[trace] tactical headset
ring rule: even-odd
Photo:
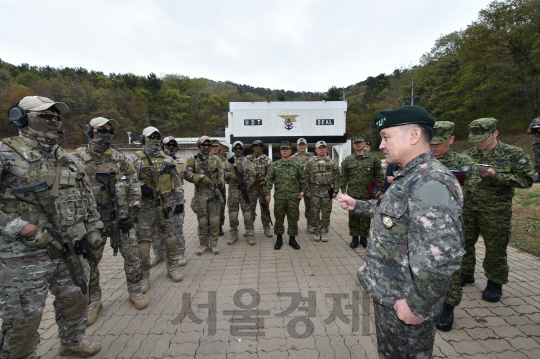
[[[139,141],[143,146],[145,143],[145,136],[141,133],[139,137]],[[163,138],[161,139],[161,143],[160,145],[163,150],[164,143],[163,145]],[[156,130],[155,132],[157,132]]]
[[[161,145],[161,149],[164,150],[165,144],[162,139]],[[170,141],[174,141],[172,140],[170,140],[166,143],[172,142]],[[177,149],[178,147],[178,143],[175,141],[177,140],[173,140],[177,143]]]
[[[28,116],[26,113],[25,109],[19,106],[20,101],[24,98],[20,98],[14,105],[12,105],[8,111],[8,115],[10,122],[14,124],[15,126],[19,128],[23,127],[27,127],[28,123]]]
[[[83,134],[90,138],[93,138],[93,128],[90,124],[90,121],[88,121],[83,127]]]

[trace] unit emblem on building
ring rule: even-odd
[[[280,117],[284,119],[284,124],[283,128],[287,130],[290,130],[294,128],[294,122],[297,122],[296,118],[300,115],[277,115]]]

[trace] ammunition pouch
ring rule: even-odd
[[[170,212],[172,211],[172,207],[167,207],[163,209],[164,217],[165,219],[169,219]]]
[[[150,198],[152,199],[154,198],[154,194],[152,189],[149,185],[145,184],[144,183],[141,187],[142,197],[146,198]]]

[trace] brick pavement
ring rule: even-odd
[[[194,254],[198,247],[196,218],[188,205],[185,224],[187,265],[183,269],[184,280],[175,284],[167,278],[164,263],[151,270],[150,306],[140,311],[129,305],[121,256],[113,257],[109,245],[100,264],[104,306],[96,323],[87,329],[87,335],[102,342],[103,347],[97,358],[377,358],[374,322],[366,316],[359,316],[359,324],[352,321],[352,307],[359,307],[361,313],[365,313],[362,302],[354,306],[353,293],[360,290],[355,274],[362,262],[363,248],[352,251],[349,247],[347,216],[335,200],[328,243],[312,242],[306,230],[305,219],[301,216],[298,241],[302,248],[296,251],[286,244],[278,252],[273,249],[274,238],[264,237],[259,215],[256,220],[256,246],[249,246],[244,236],[232,247],[225,244],[229,237],[227,223],[225,236],[219,239],[220,254],[215,256],[208,252],[201,257]],[[461,358],[540,358],[540,270],[538,259],[509,247],[510,283],[504,286],[501,303],[487,303],[480,297],[486,283],[481,266],[477,267],[476,284],[465,286],[462,305],[456,309],[454,329],[450,333],[437,332],[434,353],[436,357]],[[39,352],[43,358],[58,358],[59,343],[52,305],[52,299],[49,295],[40,329],[41,345]],[[242,310],[255,311],[252,322],[231,323],[229,312],[233,311],[238,319]],[[342,316],[330,314],[341,299]],[[193,194],[193,185],[185,185],[188,204]],[[298,300],[298,309],[287,311],[293,298]],[[479,240],[479,264],[484,255],[483,242]],[[187,315],[182,315],[183,302],[191,308]],[[209,313],[208,304],[214,293],[216,299]],[[301,293],[302,298],[297,298],[288,293]],[[259,330],[249,328],[258,322]],[[310,292],[315,301],[309,299]]]

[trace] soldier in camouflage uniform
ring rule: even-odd
[[[142,203],[141,211],[138,218],[137,230],[139,245],[139,253],[142,265],[143,294],[149,289],[150,263],[150,245],[158,249],[164,246],[168,276],[175,282],[183,280],[178,261],[178,248],[176,234],[178,223],[177,217],[183,212],[184,192],[179,173],[178,173],[175,161],[161,150],[162,140],[159,130],[154,127],[147,127],[142,132],[140,138],[144,150],[135,152],[132,158],[133,163],[141,181]]]
[[[221,146],[219,140],[212,140],[212,142],[211,153],[218,157],[220,159],[224,166],[226,165],[227,158],[219,154]],[[222,209],[220,213],[220,219],[219,236],[223,236],[224,234],[223,227],[225,219],[225,206],[222,206]],[[226,205],[227,201],[226,190],[224,186],[222,193],[223,198],[225,202]]]
[[[182,200],[182,203],[177,203],[181,208],[181,213],[176,216],[178,224],[175,235],[177,239],[178,253],[179,258],[178,263],[181,267],[187,265],[187,260],[185,256],[185,237],[183,231],[183,227],[185,214],[184,207],[185,200]],[[162,148],[165,154],[171,157],[174,161],[181,179],[183,185],[183,176],[185,171],[185,167],[181,161],[176,156],[178,149],[178,144],[173,136],[167,136],[163,141]],[[154,258],[160,258],[164,259],[164,248],[162,247],[158,249],[153,245],[153,256],[151,266],[155,265],[153,262]]]
[[[267,175],[267,180],[265,192],[267,194],[266,201],[270,203],[270,195],[272,188],[275,182],[274,203],[274,207],[275,223],[274,228],[277,238],[274,248],[279,251],[283,243],[284,223],[285,216],[287,216],[288,225],[289,245],[296,249],[301,249],[295,239],[298,234],[299,206],[299,202],[305,192],[305,175],[302,166],[296,161],[290,159],[292,152],[292,147],[290,141],[282,141],[280,145],[281,159],[271,165]]]
[[[374,219],[363,263],[358,272],[358,279],[374,303],[378,349],[380,358],[431,358],[435,336],[435,320],[440,313],[445,299],[445,294],[455,271],[459,269],[464,252],[461,222],[463,199],[462,190],[455,176],[435,158],[429,148],[434,121],[424,108],[416,106],[404,106],[394,110],[384,110],[377,115],[376,124],[381,132],[382,142],[380,146],[388,163],[398,165],[403,169],[396,172],[393,183],[380,200],[358,201],[344,194],[338,199],[343,208],[368,215]]]
[[[73,244],[89,244],[85,239],[88,234],[91,247],[96,248],[100,246],[103,224],[99,218],[91,188],[78,167],[73,157],[68,155],[56,142],[62,130],[61,116],[69,111],[66,104],[38,96],[26,96],[9,109],[9,118],[19,129],[19,136],[6,138],[0,142],[0,315],[2,322],[0,337],[0,358],[36,358],[40,339],[38,330],[49,289],[55,298],[53,303],[60,342],[59,355],[75,354],[82,357],[92,356],[101,350],[101,344],[85,337],[88,300],[87,287],[89,276],[89,264],[81,255],[68,257],[75,262],[80,261],[80,284],[84,290],[73,282],[66,261],[57,248],[60,244],[50,231],[54,217],[50,217],[41,210],[41,205],[34,205],[14,195],[11,189],[44,181],[48,184],[47,194],[54,198],[56,213],[59,218],[55,225],[65,230]]]
[[[476,147],[462,152],[478,164],[479,173],[482,178],[477,187],[471,201],[471,205],[464,208],[464,231],[466,255],[463,260],[461,284],[474,283],[474,272],[476,263],[475,248],[479,235],[483,237],[486,248],[486,252],[483,264],[488,282],[481,298],[490,302],[498,302],[502,294],[502,285],[507,283],[509,270],[507,259],[507,248],[511,235],[512,201],[516,188],[528,188],[532,186],[534,170],[530,156],[520,148],[504,144],[498,141],[497,119],[491,118],[484,118],[473,121],[469,126],[469,142],[473,142]],[[491,167],[482,167],[481,163]]]
[[[307,141],[303,138],[299,138],[297,141],[297,150],[299,151],[291,156],[291,160],[298,161],[304,168],[307,163],[310,160],[315,157],[307,151]],[[304,195],[303,199],[305,207],[305,218],[307,223],[307,227],[308,233],[313,234],[315,233],[315,227],[318,227],[319,223],[315,223],[311,216],[312,210],[311,203],[312,201],[310,197]]]
[[[343,192],[356,199],[365,201],[371,198],[368,184],[375,181],[378,191],[377,196],[381,195],[381,191],[384,187],[384,174],[381,168],[381,161],[373,154],[365,152],[365,136],[361,135],[357,135],[352,138],[353,148],[355,152],[343,160],[341,167],[340,187]],[[349,227],[351,239],[350,248],[357,248],[359,241],[365,249],[367,242],[367,238],[370,229],[371,219],[365,215],[358,215],[349,211]]]
[[[527,134],[534,134],[533,143],[533,150],[535,166],[536,177],[534,178],[534,182],[540,182],[540,117],[536,117],[538,118],[533,119],[527,131]]]
[[[227,168],[224,177],[228,185],[229,191],[228,209],[230,224],[230,239],[227,244],[232,245],[238,240],[239,210],[241,207],[244,218],[244,226],[246,231],[248,243],[253,246],[256,243],[254,239],[254,224],[255,214],[251,208],[250,204],[244,199],[236,173],[235,166],[226,161]],[[255,168],[252,162],[247,159],[244,155],[244,147],[242,142],[238,141],[233,143],[234,161],[236,167],[242,174],[246,183],[248,195],[255,180]],[[253,198],[249,199],[253,204]]]
[[[255,181],[259,183],[264,188],[266,184],[266,179],[268,171],[272,162],[271,158],[262,153],[265,146],[261,140],[255,140],[251,147],[254,153],[245,157],[254,164],[256,172],[256,177]],[[271,223],[270,215],[262,210],[262,202],[264,199],[259,193],[255,185],[251,190],[250,194],[255,208],[256,208],[258,199],[261,210],[261,221],[263,225],[264,233],[267,237],[272,237],[273,233]],[[265,193],[269,195],[269,192]]]
[[[101,288],[99,284],[99,265],[107,239],[114,231],[118,233],[120,242],[115,244],[114,253],[119,249],[124,261],[124,267],[130,302],[139,310],[148,306],[148,298],[142,294],[141,271],[141,265],[138,250],[136,232],[134,228],[141,205],[141,185],[132,162],[123,154],[110,147],[118,126],[117,121],[99,117],[93,119],[82,128],[84,133],[89,139],[89,146],[81,146],[72,155],[81,163],[91,185],[104,226],[101,244],[93,250],[96,261],[90,261],[89,301],[87,323],[91,326],[97,319],[98,313],[103,307],[101,299]],[[114,171],[115,177],[109,180],[118,205],[117,212],[109,198],[106,186],[96,178],[96,173]],[[111,218],[117,216],[118,222],[117,228],[112,227]]]
[[[224,185],[224,165],[218,157],[210,153],[211,139],[207,136],[202,136],[197,143],[200,150],[199,154],[189,157],[186,163],[186,171],[185,178],[187,181],[195,184],[195,192],[190,206],[197,216],[198,222],[198,234],[200,246],[196,253],[198,255],[203,255],[209,247],[214,255],[219,254],[220,250],[217,246],[218,242],[219,228],[219,218],[221,207],[225,204],[222,195]]]
[[[434,154],[434,157],[442,163],[447,168],[452,171],[457,171],[464,172],[466,176],[462,188],[464,195],[464,209],[470,205],[472,196],[477,185],[481,180],[478,170],[473,160],[465,155],[454,152],[449,149],[455,138],[453,134],[454,128],[454,123],[447,121],[437,121],[434,127],[434,135],[431,141],[430,147]],[[454,317],[454,308],[460,304],[462,298],[461,275],[461,269],[455,272],[450,286],[447,292],[445,301],[441,315],[436,324],[437,328],[443,331],[451,331]]]
[[[325,141],[318,141],[315,146],[317,157],[313,157],[305,164],[304,168],[306,179],[306,196],[312,199],[311,208],[312,212],[310,216],[317,225],[314,229],[314,239],[317,243],[320,240],[324,242],[329,241],[327,236],[332,208],[332,199],[336,198],[339,188],[339,171],[337,162],[326,156],[327,147]]]

